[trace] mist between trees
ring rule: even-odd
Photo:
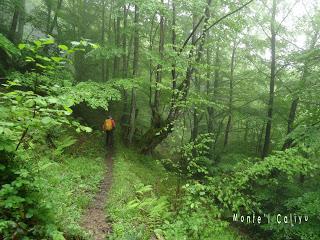
[[[64,0],[14,1],[0,0],[0,182],[0,239],[36,239],[40,237],[56,239],[71,239],[75,236],[88,237],[80,225],[80,216],[97,189],[103,174],[103,163],[95,160],[105,151],[101,126],[107,116],[112,115],[116,122],[115,144],[122,152],[115,150],[114,155],[120,165],[115,168],[114,186],[125,190],[123,181],[116,177],[122,176],[126,164],[132,165],[142,190],[132,185],[133,190],[120,201],[118,193],[111,188],[111,204],[109,209],[113,223],[112,239],[149,239],[153,237],[159,239],[319,239],[320,192],[317,186],[319,179],[320,113],[319,109],[320,9],[318,1],[294,0],[243,0],[235,1],[189,0],[109,0]],[[77,210],[68,209],[72,224],[61,224],[64,201],[59,193],[52,198],[61,210],[56,216],[44,194],[46,189],[57,181],[43,173],[52,165],[58,175],[66,165],[76,174],[85,174],[88,202],[79,204]],[[247,224],[231,219],[236,212],[239,216],[271,214],[307,216],[309,221],[293,226],[282,224]],[[96,179],[72,165],[73,161],[87,164],[100,173]],[[166,173],[174,183],[161,193],[162,183],[151,180],[156,176],[166,180]],[[77,145],[92,149],[82,153],[94,163],[83,163],[82,156],[75,157]],[[146,181],[142,176],[150,174],[147,168],[154,169],[158,161],[162,170]],[[70,175],[66,188],[76,192]],[[126,214],[131,214],[138,224],[123,219]],[[128,162],[126,156],[135,156],[132,164]],[[124,208],[122,216],[115,208]]]

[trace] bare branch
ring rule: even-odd
[[[276,31],[276,35],[277,34],[282,24],[292,11],[295,6],[300,0],[296,0],[295,2],[289,10],[285,16],[279,24],[278,27],[277,26],[275,33]]]
[[[191,38],[195,33],[198,28],[203,20],[204,20],[204,16],[202,16],[196,25],[193,29],[192,31],[184,42],[183,46],[181,47],[180,51],[181,53],[184,48],[188,43]]]
[[[268,9],[270,14],[271,14],[272,9],[264,2],[266,1],[261,1],[264,6]]]
[[[269,35],[261,24],[259,24],[259,25],[266,36],[269,40],[271,40],[271,36]]]
[[[200,37],[196,39],[195,43],[193,44],[195,44],[206,35],[206,31],[207,32],[212,28],[228,17],[236,13],[244,8],[254,1],[255,0],[251,0],[247,2],[243,5],[220,18],[213,23],[208,27],[204,29]]]

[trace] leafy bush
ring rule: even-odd
[[[154,234],[154,230],[163,224],[165,219],[168,219],[170,212],[169,196],[173,186],[171,178],[166,176],[165,172],[162,166],[158,164],[151,158],[140,155],[132,151],[121,148],[117,153],[113,172],[114,180],[109,197],[107,208],[113,223],[113,231],[111,239],[150,239]]]
[[[19,45],[23,58],[22,64],[29,72],[21,73],[17,72],[10,74],[0,93],[1,110],[0,115],[0,188],[0,238],[9,239],[64,239],[64,235],[79,236],[83,234],[78,222],[83,209],[101,179],[102,173],[102,158],[97,159],[95,165],[82,158],[73,158],[65,154],[65,150],[73,144],[76,137],[72,137],[64,130],[65,138],[60,137],[62,130],[74,129],[78,132],[91,132],[90,128],[82,125],[70,116],[72,112],[70,107],[76,103],[70,92],[70,88],[73,84],[66,68],[69,61],[66,56],[76,49],[69,49],[61,45],[56,46],[63,52],[50,51],[50,47],[55,49],[55,43],[53,39],[41,39],[31,43]],[[98,157],[97,153],[103,153],[102,147],[92,156],[94,159]],[[94,176],[87,171],[93,171],[98,174]],[[83,168],[76,165],[82,163]],[[45,171],[56,174],[51,175]],[[70,195],[64,196],[65,192]],[[60,134],[55,134],[56,130]],[[77,189],[78,193],[73,192]],[[70,162],[66,163],[69,158]],[[80,182],[80,186],[76,185]]]
[[[20,55],[20,53],[19,51],[13,43],[7,39],[4,35],[0,33],[0,49],[2,49],[9,57],[18,56]]]
[[[206,196],[206,187],[198,182],[193,182],[193,181],[183,186],[184,194],[181,200],[178,212],[177,214],[173,214],[172,218],[164,224],[158,232],[160,234],[169,240],[174,239],[201,239],[205,240],[216,239],[222,240],[233,239],[239,239],[228,227],[229,223],[220,219],[221,215],[221,210],[214,204],[212,200]]]
[[[18,48],[2,34],[0,32],[0,77],[2,77],[6,75],[11,69],[12,63],[15,62],[16,59],[20,57],[20,52]]]
[[[297,181],[297,176],[300,174],[307,176],[313,174],[318,167],[316,163],[301,156],[296,149],[290,149],[284,152],[278,152],[262,160],[258,159],[247,159],[240,162],[234,166],[234,171],[230,172],[226,175],[222,174],[219,176],[209,178],[211,191],[216,199],[229,209],[235,211],[239,211],[243,210],[248,212],[258,210],[265,204],[273,206],[280,201],[272,192],[286,192],[290,193],[289,189],[290,185],[286,183],[293,183]],[[269,191],[266,195],[265,191]]]
[[[5,239],[32,239],[40,237],[49,236],[54,239],[64,239],[62,235],[55,226],[49,206],[44,202],[38,200],[44,198],[43,192],[40,191],[39,186],[35,183],[38,171],[46,166],[42,166],[38,169],[20,161],[18,162],[11,163],[2,168],[2,173],[13,178],[7,183],[1,182],[0,199],[0,215],[2,216],[0,222],[0,232]],[[21,166],[22,164],[26,166]]]
[[[175,155],[179,157],[175,159],[165,159],[161,161],[170,169],[175,171],[183,186],[176,185],[177,196],[173,203],[177,210],[171,213],[171,217],[156,231],[156,234],[170,240],[171,239],[238,239],[228,226],[229,224],[227,221],[221,220],[222,210],[220,210],[213,200],[209,186],[210,166],[209,152],[212,141],[212,134],[204,134],[198,136],[195,141],[187,143],[178,149]]]
[[[11,160],[1,166],[2,187],[0,191],[0,214],[2,217],[0,223],[0,232],[5,239],[10,239],[14,236],[19,239],[36,239],[40,238],[53,239],[64,239],[64,236],[69,236],[86,237],[80,225],[80,219],[85,208],[96,191],[104,173],[103,154],[103,145],[98,143],[101,136],[94,134],[85,144],[89,151],[79,153],[70,155],[72,151],[68,150],[69,153],[61,156],[59,161],[55,158],[51,160],[49,154],[44,155],[41,160],[35,160],[35,157]],[[58,142],[56,147],[60,148]],[[93,176],[92,172],[96,172]]]
[[[295,213],[309,216],[312,223],[293,227],[284,225],[274,224],[247,226],[251,230],[252,234],[260,238],[265,236],[268,231],[273,230],[269,236],[275,239],[284,239],[288,236],[300,239],[319,239],[319,232],[315,226],[319,221],[317,214],[319,213],[317,205],[319,198],[318,192],[314,192],[314,176],[319,170],[319,166],[310,148],[300,146],[283,151],[276,152],[265,159],[253,158],[248,158],[229,160],[230,164],[226,168],[226,163],[217,166],[213,175],[208,162],[208,145],[210,136],[202,135],[193,142],[188,143],[179,149],[176,160],[167,159],[163,161],[168,168],[175,171],[179,178],[187,182],[182,188],[180,195],[177,200],[177,213],[173,215],[173,219],[166,222],[159,232],[168,239],[212,239],[212,236],[218,235],[217,240],[221,235],[229,230],[227,221],[222,219],[232,220],[231,213],[240,213],[247,215],[253,212],[262,214],[267,213],[274,216],[278,213]],[[308,184],[302,182],[308,178]],[[235,157],[242,157],[239,155],[229,155]],[[309,194],[302,192],[310,190]],[[230,239],[234,239],[231,233]]]

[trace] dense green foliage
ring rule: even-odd
[[[90,91],[95,91],[92,87],[85,90],[83,86],[75,86],[78,90],[78,94],[74,94],[72,79],[68,73],[65,64],[69,61],[65,57],[46,54],[45,47],[54,44],[54,39],[42,39],[30,44],[20,44],[21,56],[21,68],[26,67],[30,68],[30,72],[23,73],[15,72],[9,73],[7,82],[2,85],[1,98],[1,119],[0,123],[1,187],[0,193],[1,233],[5,239],[32,239],[40,237],[59,239],[64,239],[64,235],[79,236],[84,234],[79,225],[79,221],[83,210],[87,205],[93,191],[95,191],[103,173],[103,167],[101,163],[104,149],[95,143],[102,136],[97,136],[90,141],[95,140],[91,153],[89,144],[83,152],[84,156],[72,156],[65,153],[66,149],[77,142],[76,137],[72,136],[72,131],[81,132],[91,132],[91,128],[84,126],[70,116],[72,111],[70,107],[87,99]],[[95,107],[106,107],[106,101],[101,102],[90,98]],[[11,47],[11,45],[2,45],[2,47]],[[93,159],[88,163],[86,158]],[[93,171],[98,175],[92,176]],[[65,176],[60,174],[66,172]],[[117,94],[115,89],[113,94]],[[60,46],[57,47],[67,49]]]
[[[174,239],[216,239],[222,240],[233,239],[242,239],[234,234],[234,232],[227,228],[228,223],[219,219],[220,213],[217,207],[213,205],[211,201],[203,196],[204,194],[197,195],[197,192],[204,188],[199,185],[193,185],[187,184],[184,188],[185,193],[182,199],[177,195],[176,189],[178,179],[171,174],[168,174],[159,161],[135,153],[122,148],[118,150],[119,153],[115,159],[114,182],[111,192],[111,197],[108,201],[107,211],[113,220],[113,234],[111,239],[149,239],[153,236],[157,236],[157,238]],[[172,203],[179,201],[179,209]]]
[[[95,192],[102,177],[104,169],[103,161],[104,157],[102,146],[96,141],[101,137],[95,134],[84,141],[83,137],[71,143],[77,142],[77,146],[73,149],[69,147],[65,154],[59,155],[60,151],[70,144],[70,140],[64,139],[61,136],[56,139],[57,150],[49,154],[42,154],[41,160],[39,160],[39,155],[26,159],[18,159],[17,157],[9,164],[1,165],[1,183],[3,184],[0,193],[0,197],[1,201],[0,210],[2,218],[0,222],[2,235],[6,239],[36,239],[40,237],[56,239],[66,239],[63,237],[81,236],[85,237],[86,234],[79,225],[81,217],[85,208]],[[71,140],[75,140],[72,136]],[[95,175],[91,174],[95,171]]]
[[[111,239],[277,239],[320,240],[320,191],[318,187],[319,178],[320,122],[319,98],[320,58],[320,6],[317,1],[269,0],[214,1],[210,0],[122,0],[112,1],[62,0],[16,1],[0,0],[0,239],[86,239],[90,237],[81,226],[83,212],[96,191],[105,171],[103,160],[105,151],[104,136],[97,131],[107,114],[113,115],[117,126],[113,184],[107,200],[106,212],[112,220]],[[272,222],[254,223],[235,219],[234,215],[241,216],[272,216]],[[289,223],[276,221],[279,213],[283,216],[303,216],[308,221]]]

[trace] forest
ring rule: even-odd
[[[320,2],[315,0],[64,0],[0,0],[0,240],[105,240],[320,240],[320,175]]]

